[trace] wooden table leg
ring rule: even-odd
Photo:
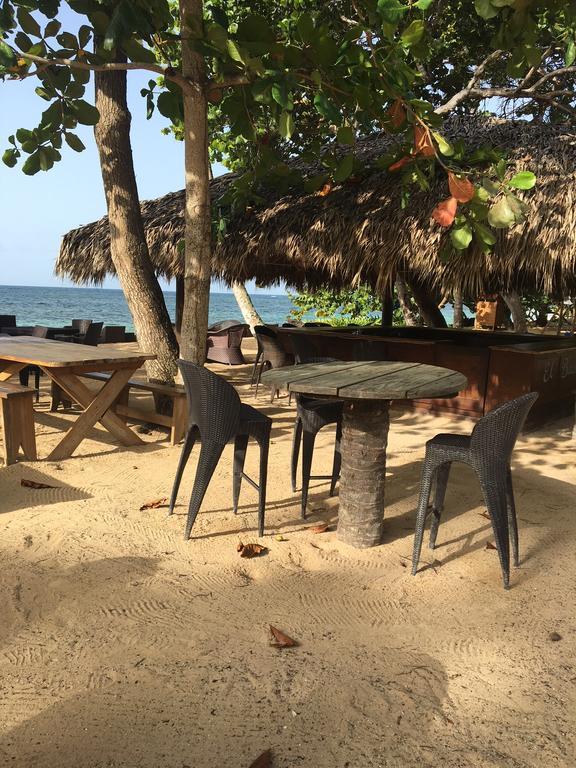
[[[60,387],[85,409],[63,439],[52,452],[48,458],[52,460],[59,460],[69,457],[87,435],[88,430],[98,421],[124,445],[137,445],[143,442],[110,408],[135,371],[128,368],[115,371],[105,385],[96,394],[83,384],[76,375],[57,369],[45,369]]]
[[[365,548],[378,545],[381,539],[383,524],[386,465],[386,453],[389,425],[389,401],[358,401],[344,403],[341,447],[342,459],[339,500],[338,539],[358,548]]]
[[[26,364],[21,363],[4,361],[0,361],[0,382],[6,381],[15,375],[19,373],[22,369],[26,367]]]

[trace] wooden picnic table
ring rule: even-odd
[[[383,525],[385,478],[390,401],[454,396],[467,386],[467,378],[462,374],[449,369],[417,363],[385,361],[348,362],[335,361],[329,362],[290,366],[269,370],[262,375],[262,382],[277,389],[282,388],[297,394],[344,400],[341,449],[342,461],[339,498],[338,538],[358,548],[375,546],[380,543]]]
[[[145,361],[154,358],[153,354],[134,353],[32,337],[0,337],[0,381],[5,381],[29,365],[39,366],[75,402],[82,406],[83,412],[49,456],[50,460],[60,460],[70,456],[98,421],[117,439],[124,445],[137,445],[143,442],[110,408],[134,373]],[[97,371],[111,372],[110,378],[98,392],[91,391],[80,379],[83,374]]]

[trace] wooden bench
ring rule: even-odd
[[[186,395],[184,387],[180,385],[173,386],[151,382],[130,379],[113,406],[114,412],[124,419],[132,419],[170,428],[170,441],[172,445],[178,444],[186,434],[188,417]],[[130,405],[129,400],[130,389],[134,389],[149,392],[155,396],[172,400],[172,415],[164,414]],[[82,377],[106,383],[109,378],[109,374],[103,373],[85,373]]]
[[[17,459],[20,447],[26,460],[35,461],[37,457],[34,422],[34,413],[33,406],[34,390],[28,388],[21,385],[7,382],[1,382],[0,387],[1,419],[4,438],[4,461],[6,465],[14,463]]]

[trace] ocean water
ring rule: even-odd
[[[0,286],[0,314],[12,314],[17,316],[17,324],[22,325],[42,325],[58,327],[68,324],[74,318],[87,318],[110,325],[124,325],[129,330],[133,330],[133,323],[122,291],[118,289],[56,287]],[[255,293],[252,297],[256,309],[266,323],[284,323],[293,305],[286,294],[275,295]],[[210,296],[209,323],[235,318],[243,320],[233,293],[212,292]],[[175,292],[164,292],[166,304],[172,320],[175,320]]]

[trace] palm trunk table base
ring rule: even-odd
[[[389,426],[389,401],[350,401],[345,403],[343,416],[341,450],[342,460],[339,499],[338,539],[357,548],[366,548],[378,545],[381,540],[383,525],[387,445]]]

